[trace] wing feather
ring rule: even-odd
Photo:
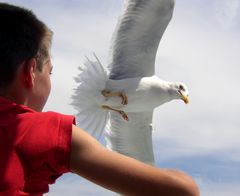
[[[119,116],[119,114],[111,113],[110,123],[108,125],[105,134],[106,143],[108,148],[112,150],[131,157],[146,163],[154,165],[154,159],[152,143],[152,127],[151,125],[153,112],[142,112],[140,113],[128,113],[129,122],[122,120]]]
[[[110,60],[109,65],[110,75],[110,79],[117,79],[115,80],[126,78],[141,77],[150,76],[154,74],[155,57],[160,40],[172,16],[173,9],[174,5],[174,0],[126,0],[122,16],[120,18],[114,33],[110,53]]]

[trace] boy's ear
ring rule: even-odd
[[[31,59],[24,61],[23,68],[23,81],[26,87],[29,88],[33,88],[34,85],[37,67],[37,63],[35,58],[31,58]]]

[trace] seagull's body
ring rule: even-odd
[[[77,118],[79,126],[98,138],[104,133],[108,148],[139,160],[149,164],[154,164],[154,159],[152,143],[152,122],[153,110],[157,107],[165,103],[175,99],[182,99],[187,103],[188,91],[185,85],[181,83],[170,82],[159,79],[154,73],[155,67],[155,57],[160,40],[172,16],[174,5],[174,0],[125,0],[123,12],[120,18],[114,33],[113,38],[109,63],[108,70],[105,70],[97,58],[95,62],[88,60],[80,69],[81,71],[76,80],[79,84],[73,97],[73,104],[78,111]]]
[[[126,112],[144,112],[151,111],[155,108],[165,103],[178,98],[175,94],[171,93],[171,83],[164,81],[160,79],[156,76],[152,76],[150,77],[146,77],[130,78],[118,80],[113,80],[109,79],[106,84],[106,89],[116,92],[122,92],[126,94],[128,98],[128,104],[126,105],[121,104],[121,101],[119,97],[115,97],[105,98],[103,100],[99,105],[108,105],[114,108],[122,110]],[[161,97],[161,99],[158,98]]]

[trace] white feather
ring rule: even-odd
[[[143,113],[128,113],[129,121],[128,123],[122,119],[115,113],[111,113],[110,123],[107,127],[105,134],[106,142],[109,149],[113,150],[141,161],[153,165],[154,163],[154,159],[152,143],[152,128],[150,124],[152,120],[152,111]]]
[[[123,14],[121,15],[113,36],[113,39],[110,52],[110,60],[109,64],[110,74],[110,79],[117,79],[151,76],[154,74],[155,58],[158,46],[161,38],[172,16],[174,4],[174,0],[126,0],[124,5]]]
[[[78,85],[76,89],[75,88],[75,93],[72,97],[72,104],[77,111],[76,117],[77,125],[83,129],[87,131],[95,137],[99,139],[100,138],[105,127],[108,119],[108,111],[101,109],[101,101],[104,101],[105,98],[101,95],[101,91],[105,88],[106,82],[108,77],[106,72],[99,61],[95,55],[96,59],[95,63],[87,58],[85,63],[79,67],[80,73],[75,79],[75,80]]]

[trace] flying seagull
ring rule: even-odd
[[[175,99],[180,99],[188,104],[188,91],[185,84],[178,82],[170,82],[162,80],[154,75],[155,69],[155,58],[159,43],[166,28],[172,17],[174,6],[174,0],[125,0],[122,14],[120,17],[114,33],[110,50],[110,60],[106,69],[104,68],[96,56],[94,61],[87,59],[85,63],[79,67],[80,73],[75,79],[78,85],[73,96],[73,100],[72,104],[77,111],[77,124],[82,128],[94,136],[99,139],[104,132],[107,148],[149,164],[154,164],[154,158],[152,142],[152,122],[153,110],[157,107],[165,103]]]

